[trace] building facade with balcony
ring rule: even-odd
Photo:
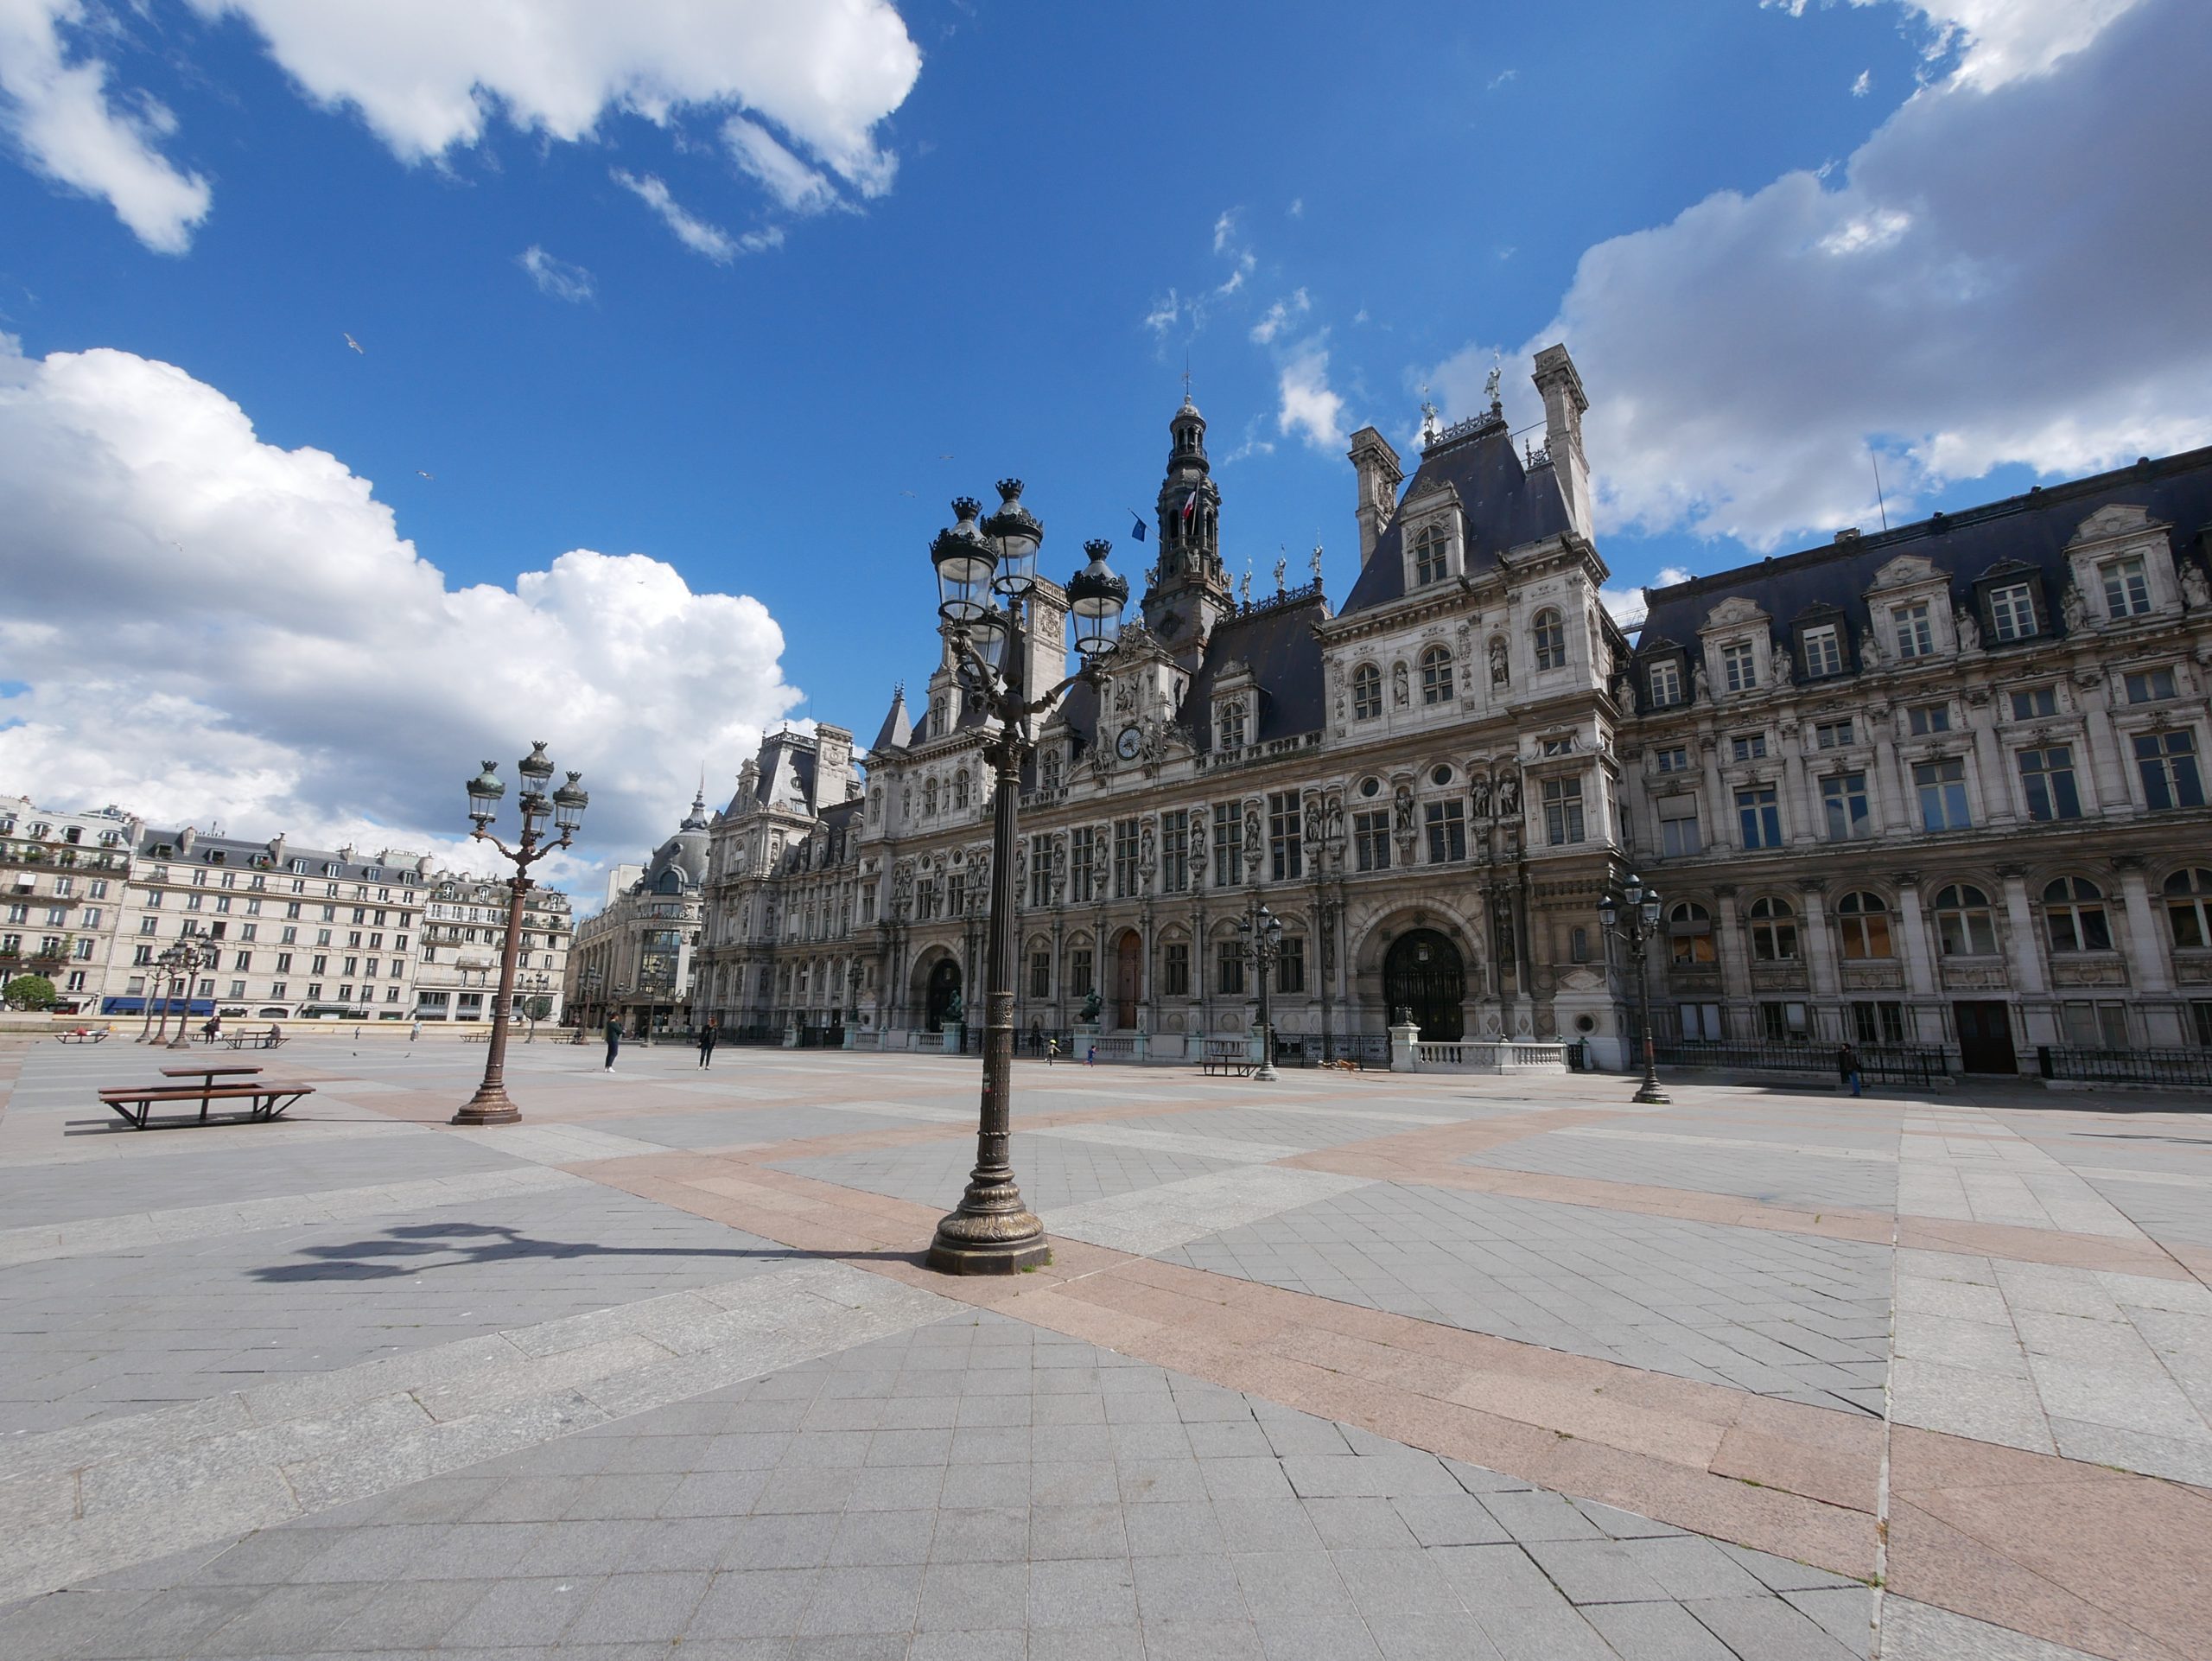
[[[609,899],[601,909],[575,924],[563,971],[563,1007],[576,1023],[596,1030],[612,1015],[632,1035],[687,1031],[694,1025],[694,964],[702,930],[703,887],[709,859],[709,824],[702,791],[674,834],[656,850],[634,880],[619,888],[611,879]]]
[[[426,1021],[489,1021],[496,1012],[500,966],[512,891],[507,881],[441,871],[427,878],[414,975],[414,1016]],[[568,959],[574,934],[569,895],[558,889],[535,884],[525,893],[512,1014],[526,1019],[533,1001],[543,998],[547,1012],[543,1018],[557,1023],[564,1018]]]
[[[372,855],[349,847],[330,851],[295,847],[282,835],[259,841],[138,825],[131,866],[99,1012],[114,1016],[142,1014],[161,950],[182,939],[212,942],[220,955],[191,989],[192,1014],[251,1021],[293,1020],[399,1021],[413,1018],[416,951],[429,877],[428,857],[390,850]]]
[[[42,809],[23,797],[0,796],[0,984],[24,975],[41,975],[54,983],[60,1013],[90,1013],[96,1009],[105,984],[118,926],[125,904],[137,822],[118,807],[90,812],[65,812]]]
[[[1939,1047],[1965,1071],[2002,1073],[2034,1066],[2039,1049],[2115,1052],[2212,1047],[2212,827],[2204,775],[2212,672],[2212,449],[2139,464],[1872,535],[1847,530],[1829,544],[1655,591],[1621,701],[1639,710],[1623,737],[1626,851],[1667,898],[1655,1024],[1663,1041],[1855,1042]]]

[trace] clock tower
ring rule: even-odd
[[[1205,421],[1186,395],[1171,423],[1171,452],[1155,506],[1160,548],[1141,602],[1147,629],[1185,668],[1195,669],[1214,622],[1234,607],[1219,548],[1219,493],[1211,478],[1205,446]]]

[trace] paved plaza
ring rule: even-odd
[[[525,1122],[464,1132],[444,1123],[483,1066],[480,1047],[378,1034],[301,1038],[269,1065],[317,1085],[289,1121],[132,1131],[96,1104],[95,1087],[150,1077],[157,1058],[128,1044],[0,1047],[0,1661],[204,1657],[744,1658],[746,1661],[2052,1661],[2212,1657],[2212,1118],[2177,1098],[1960,1089],[1909,1098],[1670,1081],[1672,1106],[1637,1106],[1623,1080],[1291,1072],[1273,1084],[1174,1070],[1016,1065],[1016,1172],[1056,1239],[1049,1268],[995,1282],[935,1276],[918,1257],[973,1162],[974,1060],[723,1048],[703,1073],[687,1049],[627,1047],[611,1077],[593,1047],[517,1046],[508,1080]]]

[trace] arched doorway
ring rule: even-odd
[[[1116,942],[1114,971],[1115,1028],[1127,1032],[1136,1028],[1141,990],[1141,942],[1135,930],[1124,930]]]
[[[951,1018],[949,1012],[962,990],[962,977],[958,961],[952,957],[947,956],[939,960],[930,971],[926,991],[926,1027],[929,1031],[937,1031],[945,1021]]]
[[[1384,996],[1388,1020],[1395,1022],[1402,1009],[1409,1011],[1423,1041],[1456,1041],[1464,1036],[1465,971],[1460,953],[1449,939],[1434,930],[1415,929],[1402,936],[1389,946],[1383,963]]]

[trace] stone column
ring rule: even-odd
[[[1873,737],[1876,761],[1874,772],[1882,834],[1892,837],[1908,834],[1911,824],[1907,814],[1913,798],[1900,772],[1896,749],[1891,711],[1885,703],[1871,706],[1866,717]]]
[[[1825,878],[1804,878],[1801,889],[1811,995],[1815,998],[1834,998],[1839,991],[1838,972],[1825,910]]]
[[[1999,868],[2010,934],[2010,973],[2015,988],[2023,995],[2037,996],[2048,991],[2035,920],[2022,868],[2006,865]]]
[[[2078,671],[2075,678],[2075,694],[2084,718],[2088,766],[2083,771],[2091,784],[2094,801],[2083,800],[2084,814],[2099,815],[2110,821],[2134,818],[2137,810],[2127,786],[2127,760],[2122,754],[2110,716],[2108,684],[2102,671]]]
[[[2169,994],[2172,990],[2156,912],[2148,893],[2143,859],[2139,856],[2124,855],[2114,859],[2120,875],[2127,931],[2126,953],[2132,978],[2139,993]]]
[[[1903,940],[1908,992],[1915,998],[1931,999],[1936,995],[1936,976],[1920,901],[1917,872],[1897,872],[1895,879],[1898,891],[1898,924]]]
[[[1979,796],[1977,823],[2000,829],[2011,827],[2018,821],[2003,753],[1996,730],[1994,698],[1986,690],[1976,689],[1965,694],[1967,720],[1973,735],[1976,765],[1974,771]]]
[[[1740,837],[1731,813],[1731,805],[1722,778],[1717,739],[1708,735],[1698,739],[1707,808],[1707,819],[1704,845],[1707,851],[1740,848]]]
[[[1715,944],[1721,976],[1724,1003],[1732,1009],[1750,1009],[1752,1002],[1745,943],[1741,928],[1735,887],[1723,884],[1716,888]]]
[[[1789,822],[1787,839],[1791,845],[1809,845],[1816,840],[1815,827],[1820,822],[1819,805],[1809,792],[1806,763],[1802,744],[1802,734],[1801,726],[1794,720],[1783,722],[1778,731],[1783,748]]]

